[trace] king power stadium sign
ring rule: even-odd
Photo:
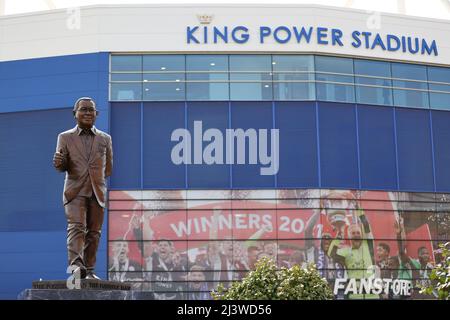
[[[186,42],[191,45],[200,44],[244,44],[249,42],[252,38],[256,37],[261,45],[275,41],[277,43],[282,44],[295,43],[301,46],[306,46],[314,43],[319,45],[343,47],[348,46],[358,49],[366,49],[371,50],[378,49],[391,52],[400,52],[414,54],[433,56],[438,56],[438,46],[436,41],[415,36],[394,34],[383,34],[374,32],[355,30],[351,32],[349,42],[345,42],[345,33],[339,28],[318,27],[282,26],[273,27],[267,26],[261,26],[256,30],[252,30],[248,27],[241,25],[237,26],[186,26]]]

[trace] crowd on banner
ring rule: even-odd
[[[417,252],[408,252],[404,219],[402,213],[394,210],[391,229],[395,231],[395,237],[389,240],[375,238],[371,221],[355,196],[348,192],[331,192],[328,197],[320,200],[320,208],[313,212],[306,223],[301,245],[294,245],[295,241],[271,239],[262,239],[262,233],[271,231],[263,228],[245,240],[236,240],[218,236],[217,226],[213,224],[210,229],[208,240],[192,242],[188,247],[181,247],[174,241],[156,236],[150,222],[154,215],[132,216],[129,222],[132,238],[139,251],[140,261],[133,260],[130,256],[130,240],[121,238],[111,241],[109,276],[110,280],[125,281],[133,284],[134,289],[153,291],[156,299],[183,299],[198,300],[211,299],[210,292],[221,282],[226,288],[234,281],[242,279],[249,271],[254,269],[257,261],[262,257],[269,257],[280,267],[304,266],[309,263],[314,263],[322,277],[328,280],[333,288],[336,279],[356,279],[357,282],[363,279],[374,278],[411,281],[411,296],[397,295],[391,290],[384,290],[380,293],[346,291],[345,285],[335,291],[335,299],[393,299],[426,298],[419,293],[418,286],[431,284],[429,277],[435,260],[440,258],[432,251],[431,240],[417,247]],[[216,210],[212,213],[217,217],[221,212]]]

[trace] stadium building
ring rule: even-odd
[[[420,298],[416,285],[429,283],[430,270],[441,258],[438,244],[450,239],[450,35],[449,21],[311,5],[163,5],[105,5],[0,17],[0,299],[14,299],[36,279],[67,279],[66,224],[62,202],[64,176],[51,166],[58,133],[76,126],[71,109],[79,96],[92,96],[100,113],[95,126],[113,136],[114,168],[109,183],[109,205],[98,254],[97,271],[102,278],[131,282],[136,290],[153,290],[156,299],[208,299],[210,289],[242,278],[263,255],[272,259],[281,267],[314,262],[335,291],[336,298]]]

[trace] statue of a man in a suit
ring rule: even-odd
[[[53,165],[59,171],[66,173],[63,196],[63,202],[68,225],[67,232],[68,265],[73,266],[71,270],[80,274],[81,278],[94,279],[99,279],[94,272],[96,257],[104,215],[104,210],[106,203],[106,178],[111,175],[113,160],[112,143],[111,136],[95,128],[94,124],[98,114],[94,100],[88,97],[82,97],[77,100],[72,111],[77,122],[77,127],[58,134],[57,147],[53,159]]]

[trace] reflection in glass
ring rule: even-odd
[[[315,100],[314,75],[314,58],[310,55],[273,55],[272,60],[274,87],[274,100]]]
[[[224,100],[229,100],[228,67],[228,55],[187,55],[186,58],[187,101],[204,100],[215,100],[219,101]]]
[[[409,64],[325,56],[299,55],[199,55],[148,55],[111,55],[110,100],[117,101],[162,100],[216,101],[237,100],[261,100],[292,101],[313,100],[343,102],[356,102],[366,104],[428,108],[450,110],[450,69],[446,68]],[[155,86],[163,91],[159,94],[151,91],[151,86],[141,90],[138,82],[145,83],[169,81],[184,83],[185,88],[169,85]]]
[[[185,55],[143,55],[143,71],[166,72],[185,72]]]
[[[208,101],[225,101],[229,100],[229,83],[216,83],[208,82],[192,83],[188,82],[186,85],[187,99],[189,101],[197,101],[195,100],[203,101],[207,100]]]
[[[140,55],[111,55],[111,71],[122,71],[120,72],[127,71],[134,71],[141,72],[142,70],[142,56]]]
[[[230,100],[238,101],[249,100],[272,100],[272,86],[270,82],[248,83],[235,83],[231,82],[230,85]]]
[[[186,55],[186,71],[189,72],[195,71],[212,72],[228,72],[228,55]]]
[[[316,78],[316,85],[317,99],[323,101],[350,102],[354,102],[355,100],[353,72],[353,59],[319,56],[315,56]],[[345,83],[353,84],[351,85],[345,85]]]
[[[230,100],[272,100],[272,74],[271,57],[268,55],[230,55]]]
[[[394,100],[394,105],[399,106],[407,106],[423,108],[429,108],[427,86],[427,72],[425,66],[397,63],[392,63],[392,77],[400,80],[393,80],[393,85],[396,89],[393,90]]]
[[[111,81],[132,81],[141,82],[142,80],[142,73],[112,73],[111,76]]]
[[[185,84],[181,82],[170,82],[166,83],[160,82],[151,82],[145,83],[144,81],[143,90],[143,100],[154,100],[152,101],[159,100],[167,101],[178,100],[185,100]]]
[[[142,99],[142,83],[111,83],[110,86],[111,93],[110,99],[114,101],[140,100]]]
[[[430,81],[429,86],[429,90],[444,91],[442,92],[430,92],[430,108],[435,109],[450,110],[450,68],[432,67],[428,67],[428,80]],[[441,82],[439,83],[432,83],[434,82]]]
[[[274,100],[280,101],[287,100],[315,100],[314,73],[274,73],[273,77],[274,83]]]
[[[271,59],[271,55],[230,55],[230,72],[272,72]]]
[[[356,91],[356,98],[358,103],[385,105],[392,105],[392,89],[390,88],[392,85],[392,81],[385,78],[391,78],[390,63],[377,61],[363,60],[359,60],[355,59],[354,61],[355,75],[362,75],[355,77],[355,83],[360,85],[355,87]],[[387,87],[385,88],[379,88],[381,87]],[[381,78],[374,78],[379,77]]]

